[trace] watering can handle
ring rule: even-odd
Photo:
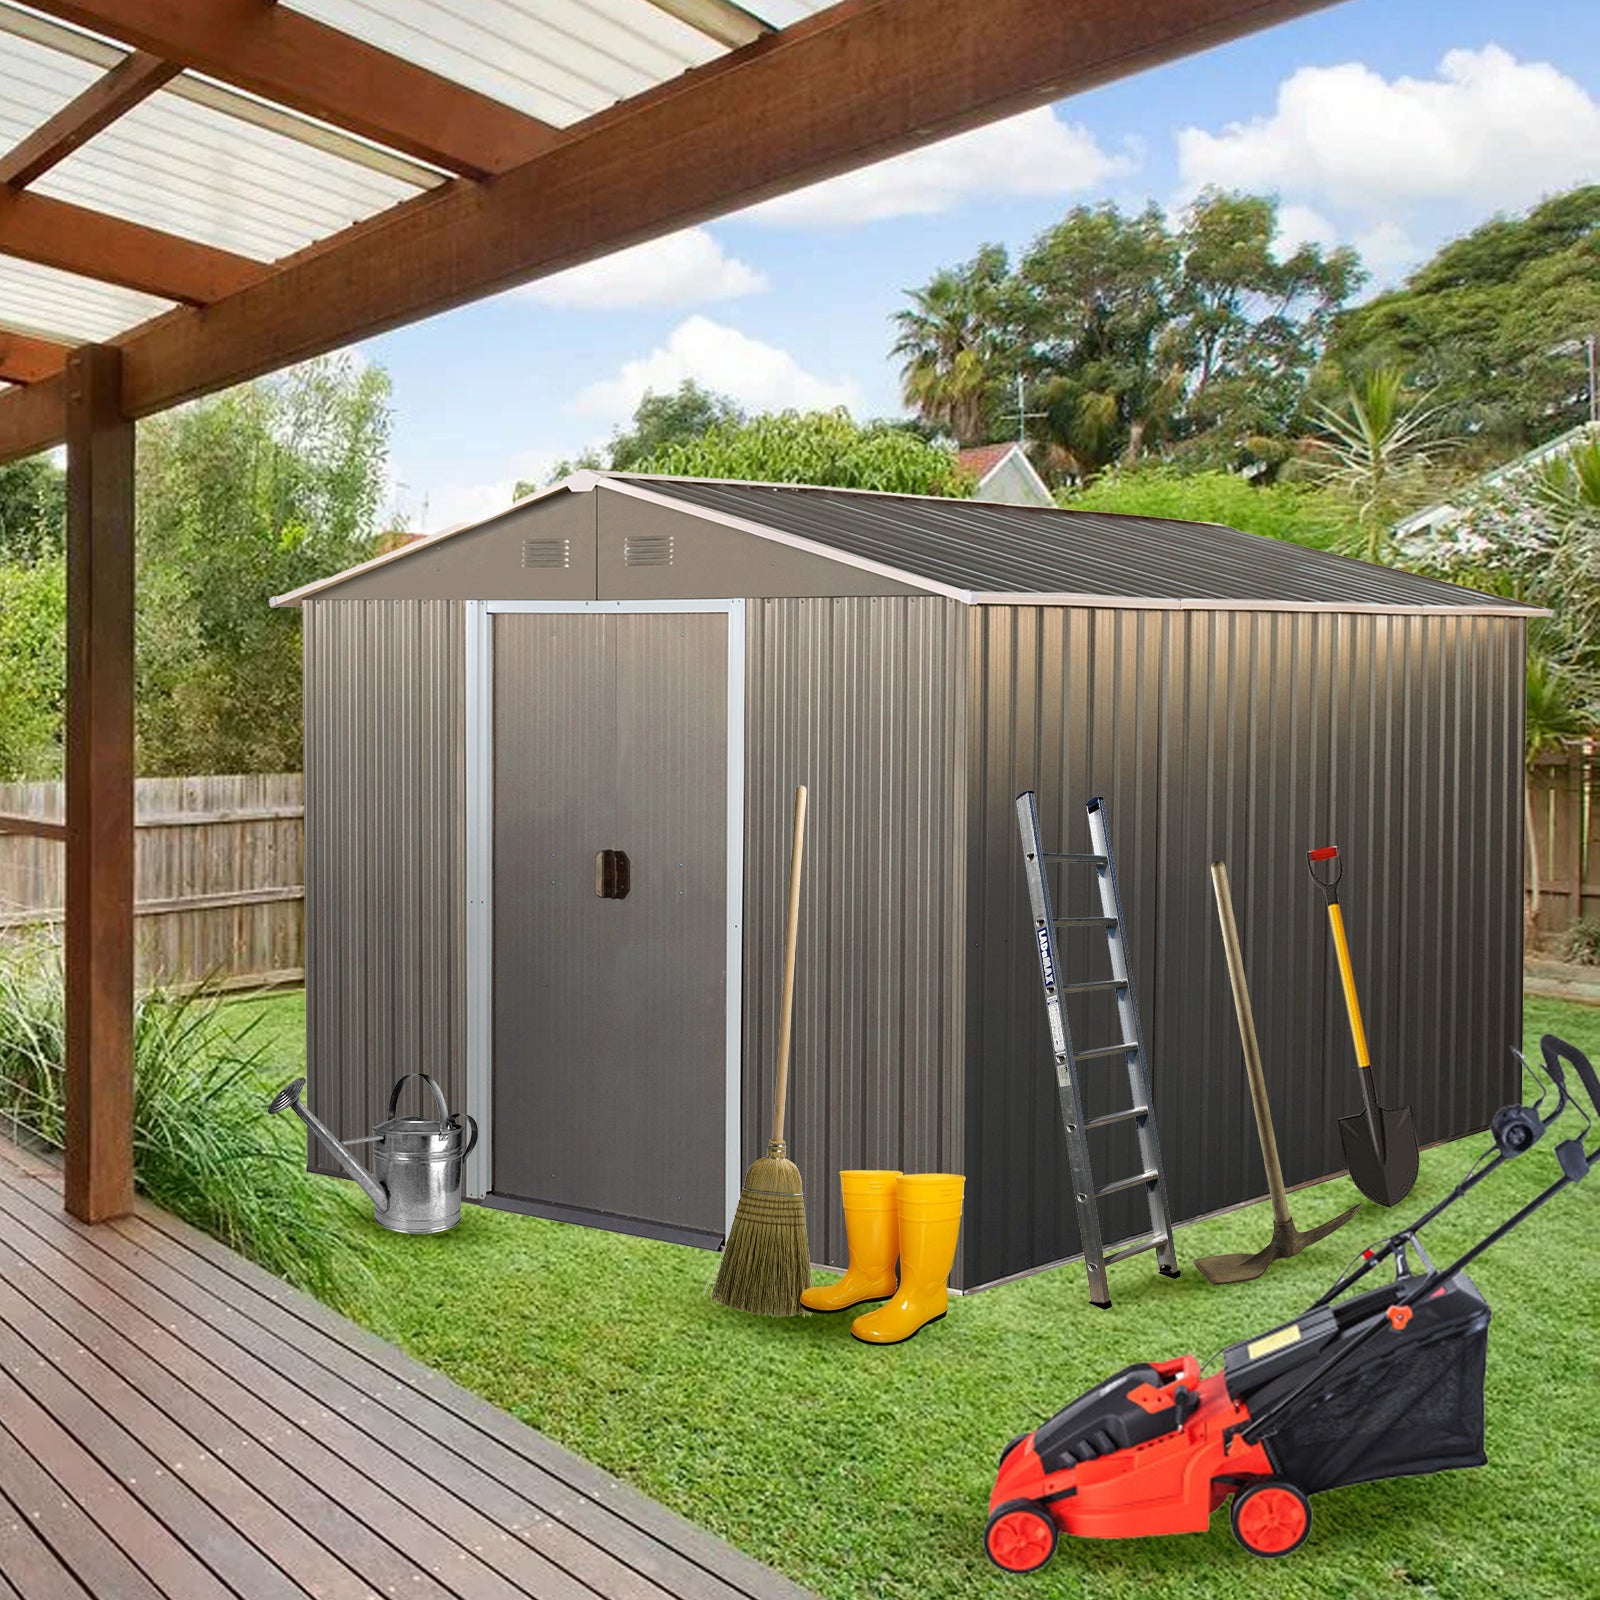
[[[463,1120],[470,1130],[469,1137],[460,1154],[460,1159],[464,1161],[474,1148],[478,1138],[478,1126],[475,1119],[468,1114],[462,1113],[450,1120],[457,1122],[458,1127]]]
[[[436,1081],[428,1073],[414,1072],[403,1075],[396,1082],[392,1091],[387,1115],[391,1120],[395,1117],[403,1088],[406,1082],[413,1077],[420,1078],[431,1087],[437,1103],[441,1122],[448,1122],[450,1115],[448,1105],[442,1091]]]

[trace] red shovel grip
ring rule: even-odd
[[[1339,850],[1335,845],[1308,851],[1308,859],[1313,861],[1336,858]]]

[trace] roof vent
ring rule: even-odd
[[[626,537],[624,543],[624,564],[628,567],[667,566],[673,564],[674,550],[674,539],[672,535],[640,535]]]
[[[566,538],[545,538],[541,539],[527,539],[522,542],[522,567],[526,569],[570,568],[570,540]]]

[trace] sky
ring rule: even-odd
[[[861,418],[902,412],[891,321],[907,291],[994,241],[1018,251],[1078,203],[1179,208],[1207,184],[1279,195],[1284,243],[1355,244],[1373,277],[1368,292],[1399,280],[1444,240],[1580,182],[1600,180],[1600,0],[1347,0],[1329,9],[366,342],[361,351],[389,371],[393,384],[392,512],[404,526],[429,532],[486,516],[508,504],[518,479],[544,480],[557,460],[605,440],[648,389],[666,393],[689,377],[756,410],[845,406]]]

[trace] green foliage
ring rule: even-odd
[[[135,1164],[137,1184],[151,1200],[295,1284],[344,1310],[360,1302],[369,1282],[350,1223],[360,1210],[340,1186],[305,1174],[303,1142],[292,1128],[266,1116],[260,1052],[248,1030],[223,1027],[218,996],[155,994],[142,996],[135,1002]],[[57,1147],[64,1135],[64,1001],[59,963],[51,950],[10,947],[0,969],[0,1115]]]
[[[557,462],[547,481],[557,482],[580,469],[641,470],[642,464],[675,445],[692,442],[713,427],[744,422],[744,413],[730,397],[706,390],[691,380],[684,380],[676,390],[662,396],[648,390],[633,413],[631,427],[615,430],[606,448],[586,451],[574,459]],[[530,479],[517,482],[512,498],[521,499],[541,487]]]
[[[1235,473],[1219,471],[1185,472],[1169,465],[1146,466],[1107,472],[1083,489],[1062,492],[1061,503],[1072,509],[1214,523],[1315,548],[1332,549],[1346,546],[1355,535],[1355,519],[1341,499],[1313,486],[1297,483],[1254,483]]]
[[[1349,387],[1336,406],[1314,401],[1311,410],[1320,432],[1307,441],[1315,469],[1324,482],[1346,496],[1356,510],[1365,559],[1376,562],[1386,556],[1389,531],[1400,515],[1423,504],[1436,484],[1434,469],[1456,442],[1440,434],[1440,409],[1425,396],[1408,396],[1405,378],[1396,368],[1380,367],[1368,371]]]
[[[66,503],[65,474],[50,458],[41,456],[0,465],[0,562],[32,562],[61,554],[64,548]]]
[[[1330,344],[1330,368],[1348,374],[1383,365],[1398,367],[1434,396],[1448,431],[1476,440],[1486,457],[1502,459],[1562,432],[1587,418],[1589,402],[1583,351],[1572,344],[1600,327],[1600,185],[1590,185],[1547,200],[1522,217],[1499,217],[1446,246],[1402,285],[1343,315]]]
[[[141,770],[148,774],[297,770],[302,757],[299,612],[269,608],[270,597],[364,559],[374,551],[389,433],[389,379],[380,369],[335,356],[153,418],[140,427],[137,517],[139,543],[138,718]]]
[[[696,439],[674,444],[639,464],[640,471],[675,475],[796,483],[929,495],[970,495],[972,482],[958,470],[953,452],[889,422],[856,423],[843,408],[829,412],[786,412],[716,425]]]
[[[63,560],[58,554],[25,564],[0,562],[0,782],[59,778],[62,772],[65,692],[65,576]]]
[[[1029,429],[1055,473],[1086,479],[1116,460],[1131,466],[1159,446],[1217,466],[1275,458],[1252,441],[1290,430],[1333,313],[1364,279],[1354,252],[1305,246],[1283,259],[1274,249],[1279,213],[1274,199],[1208,191],[1173,225],[1157,206],[1129,215],[1112,203],[1077,207],[1033,243],[1012,268],[1004,251],[989,245],[967,264],[938,272],[896,317],[904,397],[924,417],[966,444],[1008,436],[1016,426],[1015,378],[1024,377],[1029,408],[1043,413]]]
[[[1561,959],[1580,965],[1600,966],[1600,918],[1583,917],[1571,925],[1560,937],[1558,944],[1558,953]]]

